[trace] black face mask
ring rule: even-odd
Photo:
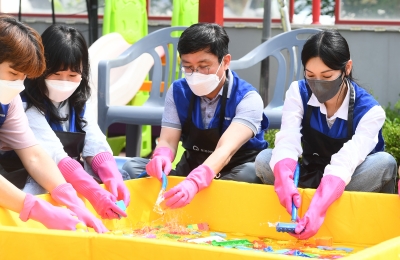
[[[343,82],[342,76],[342,72],[337,79],[330,81],[324,80],[306,79],[307,82],[312,92],[316,97],[320,103],[324,103],[334,97],[338,92]]]

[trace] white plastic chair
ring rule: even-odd
[[[278,62],[278,72],[276,78],[276,83],[274,87],[274,93],[271,101],[264,110],[265,115],[269,118],[269,129],[279,129],[281,125],[282,113],[285,92],[293,80],[300,80],[303,76],[301,58],[301,53],[304,45],[307,39],[304,35],[313,35],[320,31],[319,29],[299,29],[282,33],[273,37],[258,46],[243,57],[238,60],[231,61],[230,68],[235,71],[249,68],[268,57],[273,56]],[[287,50],[289,54],[287,58],[282,52],[283,50]],[[298,37],[302,35],[304,37]]]
[[[144,53],[133,61],[121,67],[113,68],[110,72],[110,88],[109,86],[110,102],[111,105],[124,105],[128,104],[139,90],[147,76],[154,63],[153,57],[150,54]],[[104,35],[91,45],[89,49],[89,55],[91,70],[90,69],[91,74],[90,85],[92,93],[91,97],[87,104],[87,112],[97,120],[98,106],[97,98],[98,96],[97,90],[98,86],[98,65],[101,60],[109,60],[117,58],[119,56],[131,46],[119,33],[114,32]],[[164,49],[160,46],[155,49],[159,57],[164,56]]]
[[[169,83],[182,76],[181,71],[176,75],[178,61],[177,56],[177,45],[179,38],[172,35],[172,32],[183,31],[188,27],[171,27],[161,29],[151,33],[138,41],[130,47],[117,58],[100,61],[98,67],[99,71],[98,76],[98,121],[100,129],[105,133],[109,125],[116,123],[127,123],[126,156],[139,156],[140,152],[141,129],[141,125],[161,125],[161,120],[164,107],[165,97]],[[149,98],[143,106],[127,106],[113,105],[110,101],[111,97],[111,73],[113,69],[122,67],[132,62],[144,54],[151,55],[154,61],[151,76],[152,85]],[[164,67],[158,54],[155,50],[158,46],[162,46],[165,53],[166,64]],[[160,88],[164,82],[164,90]],[[169,54],[171,48],[173,53]]]

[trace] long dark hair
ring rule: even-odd
[[[89,58],[87,45],[83,36],[79,31],[72,27],[68,27],[63,25],[52,25],[43,32],[42,37],[44,48],[46,63],[46,70],[41,76],[35,79],[26,79],[25,82],[26,89],[24,91],[27,101],[27,109],[33,106],[37,108],[43,113],[49,116],[50,122],[59,123],[63,121],[67,121],[68,117],[64,118],[60,117],[57,110],[48,97],[48,90],[44,80],[49,76],[59,71],[64,71],[69,69],[74,72],[81,74],[82,78],[81,83],[72,95],[68,99],[69,105],[75,109],[77,126],[84,127],[87,122],[79,116],[83,110],[86,102],[89,98],[91,93],[89,85]]]
[[[350,58],[350,52],[348,44],[344,37],[336,30],[327,29],[329,30],[324,30],[310,37],[306,42],[303,48],[301,55],[302,62],[304,69],[306,64],[311,58],[318,57],[322,60],[325,65],[334,70],[340,70],[350,81],[354,81],[352,75],[352,71],[346,76],[345,69],[346,65]]]

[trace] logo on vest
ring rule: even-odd
[[[193,149],[194,151],[198,151],[211,154],[212,152],[213,154],[213,151],[202,149],[198,147],[195,145],[194,144]]]
[[[229,117],[225,117],[225,121],[226,120],[230,121],[232,119]]]
[[[0,117],[5,117],[5,114],[0,114]]]

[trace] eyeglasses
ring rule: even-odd
[[[195,72],[202,73],[200,74],[208,75],[209,73],[210,66],[200,66],[195,69],[195,68],[184,66],[182,66],[181,69],[184,74],[185,72],[185,75],[190,76]]]

